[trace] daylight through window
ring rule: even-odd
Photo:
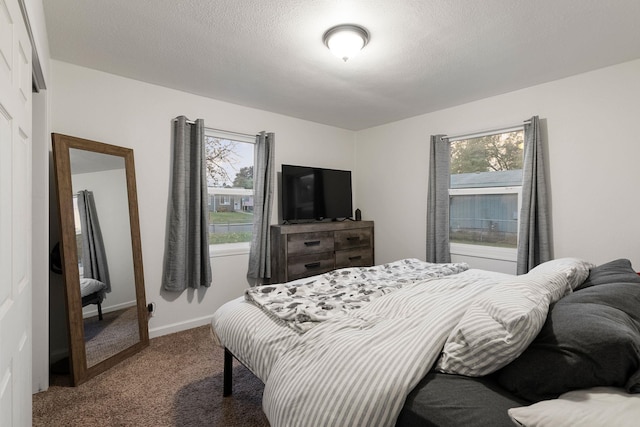
[[[451,146],[450,217],[450,241],[452,253],[463,253],[470,248],[467,245],[512,249],[514,255],[517,248],[518,222],[522,181],[522,172],[524,139],[523,130],[517,130],[508,132],[452,141]]]
[[[207,167],[207,177],[209,216],[209,236],[211,245],[247,243],[251,241],[253,222],[253,203],[254,199],[253,184],[254,151],[255,141],[251,138],[240,135],[207,129],[205,133],[205,152]]]
[[[75,193],[72,198],[73,199],[74,217],[75,230],[76,238],[77,254],[79,271],[82,278],[82,271],[83,273],[82,262],[83,247],[82,242],[82,234],[80,218],[80,214],[78,204],[78,197]]]

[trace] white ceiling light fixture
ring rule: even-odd
[[[363,27],[351,24],[343,24],[332,27],[323,34],[323,42],[333,54],[340,58],[345,62],[357,54],[367,45],[370,36],[367,30]]]

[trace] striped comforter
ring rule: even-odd
[[[301,335],[251,303],[238,299],[225,305],[214,314],[213,328],[220,341],[244,364],[265,382],[263,409],[273,427],[318,426],[393,426],[408,394],[433,366],[469,308],[486,299],[476,297],[492,289],[511,288],[514,282],[524,280],[535,288],[532,292],[550,293],[546,276],[527,277],[508,275],[480,270],[468,270],[461,273],[439,278],[431,278],[409,284],[370,302],[364,307],[327,319]],[[554,298],[532,298],[543,301],[543,307],[570,290],[566,277],[553,286]],[[508,299],[506,313],[517,313],[519,304],[513,304]],[[499,303],[504,293],[497,292]],[[489,311],[495,310],[490,303]]]
[[[298,345],[283,353],[271,368],[263,396],[263,408],[272,426],[393,426],[408,393],[433,366],[450,332],[457,324],[474,298],[500,281],[495,274],[487,274],[479,270],[469,270],[462,273],[437,279],[430,279],[403,288],[374,301],[366,307],[337,318],[329,319],[301,336]]]

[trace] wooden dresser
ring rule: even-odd
[[[371,266],[374,262],[374,226],[373,221],[343,221],[341,222],[324,222],[271,226],[271,283],[282,283],[301,278],[320,274],[334,269],[355,266]]]

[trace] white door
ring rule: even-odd
[[[31,426],[32,327],[31,322],[32,287],[31,280],[31,119],[32,56],[30,43],[19,5],[18,0],[0,0],[0,426]]]

